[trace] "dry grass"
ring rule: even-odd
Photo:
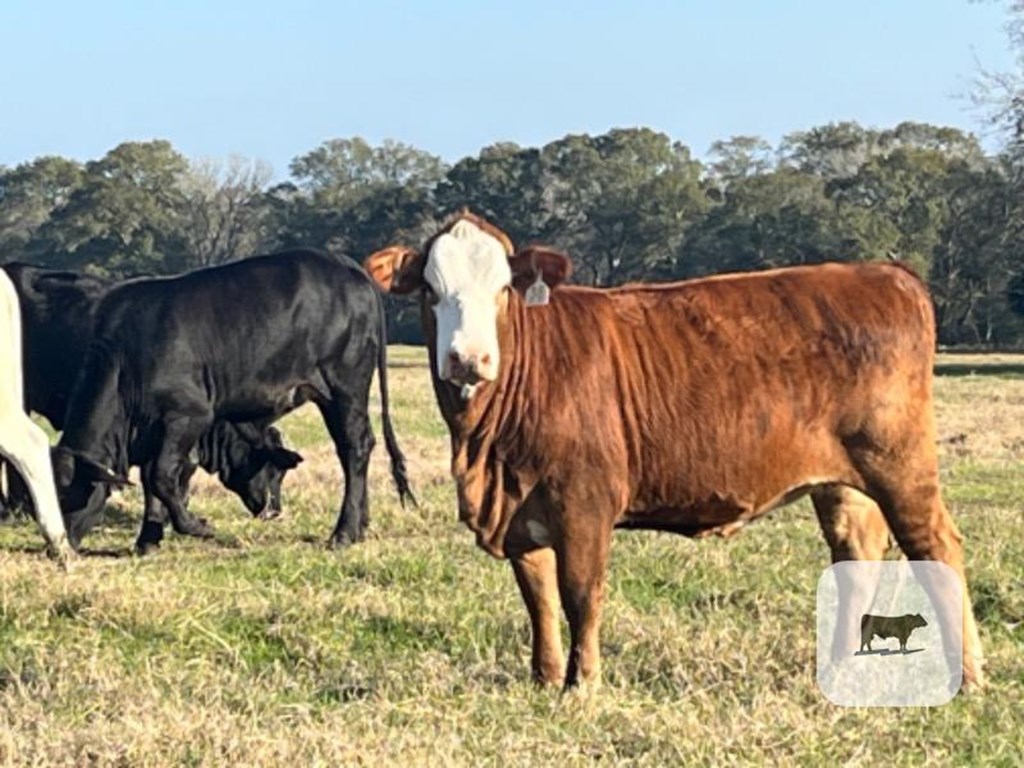
[[[287,519],[269,524],[252,521],[234,499],[208,478],[199,483],[193,503],[223,531],[218,543],[172,540],[152,559],[129,558],[139,506],[138,492],[125,493],[110,512],[107,527],[87,541],[95,555],[83,557],[66,576],[44,560],[37,534],[28,525],[0,530],[0,761],[12,765],[193,765],[482,764],[687,763],[1020,764],[1024,729],[1024,583],[1024,484],[1019,468],[1024,442],[1024,381],[1009,373],[939,377],[937,387],[946,494],[968,538],[969,565],[993,683],[987,694],[930,710],[850,710],[827,704],[814,684],[814,587],[828,555],[805,503],[780,512],[734,539],[694,542],[668,535],[619,534],[616,543],[603,638],[606,683],[599,691],[569,696],[534,689],[528,680],[528,625],[509,568],[475,549],[471,535],[456,522],[445,432],[436,412],[422,350],[397,350],[391,375],[396,424],[423,509],[401,510],[387,478],[385,452],[377,450],[372,467],[372,536],[365,544],[339,555],[322,548],[335,518],[340,475],[314,411],[295,413],[282,424],[287,437],[307,458],[286,484]]]

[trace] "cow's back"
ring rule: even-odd
[[[171,278],[141,279],[127,282],[108,292],[97,311],[96,330],[98,344],[114,351],[130,384],[143,400],[172,396],[191,386],[199,386],[220,415],[234,415],[235,410],[260,412],[260,400],[268,391],[292,383],[300,386],[317,366],[333,356],[346,354],[346,342],[352,335],[379,327],[378,298],[361,268],[351,260],[314,251],[301,250],[248,259]]]

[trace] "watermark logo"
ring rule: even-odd
[[[936,706],[949,702],[959,689],[962,681],[963,610],[961,581],[953,568],[934,561],[847,561],[834,564],[819,579],[817,591],[817,680],[826,698],[842,706]]]

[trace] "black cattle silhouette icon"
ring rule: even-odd
[[[899,640],[900,651],[907,653],[907,641],[914,629],[927,626],[927,622],[920,613],[893,617],[868,614],[863,615],[861,621],[861,643],[859,653],[864,652],[865,646],[868,652],[872,652],[871,643],[875,636],[885,639],[895,637]]]

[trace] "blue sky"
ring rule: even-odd
[[[514,4],[436,0],[420,2],[306,0],[230,2],[212,0],[48,2],[44,0],[4,0],[0,8],[3,61],[0,71],[0,164],[12,165],[45,154],[94,159],[122,141],[167,138],[186,156],[222,158],[233,153],[270,162],[278,178],[286,177],[288,161],[330,138],[359,135],[374,143],[391,137],[453,161],[502,139],[536,147],[566,134],[642,125],[662,130],[703,156],[714,139],[753,133],[776,142],[784,133],[846,118],[881,127],[912,119],[979,131],[979,120],[962,98],[981,63],[994,70],[1011,68],[1001,3],[960,0],[700,0],[605,2],[522,0]]]

